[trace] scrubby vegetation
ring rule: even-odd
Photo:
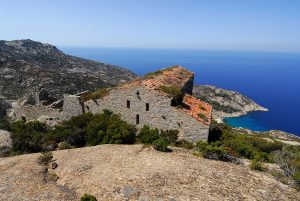
[[[162,86],[161,85],[160,90],[169,95],[172,99],[171,105],[175,107],[180,106],[182,105],[183,99],[184,94],[179,87],[173,86]]]
[[[92,195],[88,194],[84,194],[81,198],[80,201],[97,201],[96,197]]]
[[[145,144],[152,144],[155,140],[159,139],[160,135],[159,137],[159,130],[156,128],[153,129],[146,125],[140,130],[140,131],[139,135],[140,139],[141,142]]]
[[[79,147],[102,144],[132,144],[135,142],[136,130],[135,126],[129,124],[124,121],[117,115],[109,111],[105,110],[103,113],[94,115],[89,113],[74,117],[58,126],[53,129],[48,128],[45,124],[37,121],[30,122],[18,121],[11,124],[10,129],[12,133],[12,152],[16,154],[38,152],[42,151],[53,150],[57,148],[59,144],[61,149],[76,147]]]
[[[194,144],[190,142],[183,139],[178,140],[175,144],[175,146],[184,148],[189,149],[193,149],[194,148]]]
[[[94,92],[88,92],[81,95],[82,99],[85,101],[91,100],[95,100],[98,99],[103,98],[109,94],[110,88],[101,88],[96,91]]]
[[[280,167],[282,171],[274,173],[279,180],[285,183],[289,183],[288,181],[292,182],[296,188],[300,189],[300,146],[286,145],[275,140],[270,139],[268,140],[263,138],[264,136],[241,134],[234,130],[230,127],[223,124],[218,124],[214,122],[210,130],[209,143],[201,142],[197,142],[197,151],[201,153],[204,157],[212,159],[222,160],[226,161],[228,156],[232,158],[233,157],[245,158],[251,160],[250,168],[254,170],[261,171],[267,170],[263,164],[264,162],[275,163]]]
[[[158,139],[153,142],[153,146],[156,150],[160,151],[165,152],[169,151],[168,146],[169,146],[169,142],[164,138],[162,138],[162,137]]]
[[[164,71],[162,70],[156,70],[158,71],[147,73],[148,74],[144,75],[144,78],[152,78],[152,77],[160,74]]]
[[[264,171],[265,169],[261,161],[258,160],[260,159],[254,159],[251,161],[250,168],[253,170],[260,171]]]
[[[39,156],[38,161],[39,164],[44,166],[48,166],[52,159],[53,159],[53,155],[52,152],[42,152],[42,154],[43,155]]]
[[[206,122],[208,122],[208,119],[205,114],[201,113],[200,114],[199,112],[198,117],[202,119]]]
[[[160,131],[156,128],[150,128],[149,126],[145,125],[140,131],[139,135],[139,139],[142,143],[147,144],[152,144],[153,146],[156,150],[166,152],[171,150],[167,148],[170,145],[175,145],[178,139],[179,130],[162,130]]]
[[[258,136],[243,134],[235,133],[232,128],[223,124],[219,124],[213,123],[216,124],[211,127],[209,140],[210,144],[214,146],[226,148],[230,154],[234,156],[239,157],[250,159],[258,158],[263,161],[268,162],[272,162],[272,152],[277,150],[281,150],[283,147],[283,143],[275,141],[269,141]]]

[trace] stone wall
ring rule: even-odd
[[[184,93],[192,95],[193,91],[194,77],[191,77],[184,85],[182,88],[182,90]]]
[[[85,112],[99,113],[106,109],[110,110],[117,114],[120,114],[123,119],[128,122],[135,125],[139,128],[143,127],[143,125],[148,125],[151,127],[156,127],[163,130],[170,129],[176,129],[180,131],[179,138],[194,142],[200,139],[207,141],[209,126],[203,124],[177,108],[171,106],[171,99],[160,95],[158,91],[151,90],[142,86],[137,87],[132,87],[114,90],[110,91],[109,95],[108,95],[102,99],[92,100],[85,102]],[[146,111],[146,103],[149,103],[149,111]],[[136,125],[137,115],[139,115],[139,124]],[[127,108],[127,101],[130,101],[130,108]]]
[[[84,113],[85,112],[84,107],[83,99],[79,96],[73,95],[64,95],[64,100],[63,109],[62,118],[65,120],[70,119],[71,117],[80,115]]]
[[[36,120],[43,116],[47,115],[46,116],[55,118],[62,119],[62,115],[60,111],[56,109],[52,109],[52,108],[41,105],[32,106],[28,105],[25,105],[21,106],[16,103],[13,103],[12,108],[13,109],[9,111],[8,115],[11,119],[16,120],[21,120],[24,118],[28,121]]]

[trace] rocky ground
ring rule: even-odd
[[[2,95],[7,100],[16,100],[27,94],[42,88],[47,90],[53,97],[60,99],[64,93],[73,94],[87,90],[94,90],[101,87],[107,87],[114,86],[132,79],[137,76],[129,70],[112,65],[79,58],[65,54],[54,46],[30,40],[17,40],[13,41],[0,41],[0,99]]]
[[[300,193],[293,189],[277,181],[269,173],[251,171],[245,163],[240,165],[210,160],[195,156],[188,150],[176,148],[170,153],[157,152],[150,147],[145,147],[141,145],[100,145],[93,147],[58,151],[54,152],[54,158],[59,167],[50,171],[51,178],[59,178],[52,181],[45,180],[43,168],[36,162],[39,154],[33,154],[4,158],[0,158],[0,200],[14,201],[19,200],[78,200],[85,193],[93,194],[100,200],[300,200]]]
[[[268,111],[267,109],[259,105],[249,98],[235,91],[222,89],[214,86],[206,85],[201,85],[197,86],[194,86],[193,92],[194,96],[212,105],[213,107],[213,117],[216,119],[222,119],[225,117],[232,117],[244,115],[249,112],[256,111]]]

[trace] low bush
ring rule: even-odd
[[[260,137],[254,135],[240,134],[234,133],[231,127],[221,124],[216,124],[214,121],[211,127],[209,135],[209,142],[214,144],[218,146],[222,146],[230,149],[230,153],[236,156],[245,158],[250,159],[254,159],[255,156],[259,156],[260,160],[267,162],[272,162],[271,153],[277,150],[282,150],[283,144],[279,142],[273,141],[275,142],[270,142]]]
[[[172,99],[171,105],[175,107],[182,105],[184,95],[180,88],[175,86],[162,86],[161,85],[160,90],[169,95]]]
[[[160,70],[158,70],[154,72],[151,72],[147,74],[144,75],[144,78],[152,78],[152,77],[160,74],[164,71]]]
[[[72,149],[73,147],[67,142],[60,142],[57,147],[58,150]]]
[[[183,139],[179,140],[175,143],[175,146],[180,147],[182,147],[188,149],[193,149],[194,148],[194,144],[190,142]]]
[[[158,139],[153,142],[153,146],[156,150],[164,152],[168,152],[169,151],[168,146],[169,144],[167,140],[163,138],[160,138]]]
[[[279,150],[273,153],[273,159],[276,164],[280,167],[283,172],[284,177],[288,178],[292,178],[294,182],[294,186],[299,190],[300,190],[300,146],[286,146],[281,150]]]
[[[96,197],[92,195],[88,194],[84,194],[81,198],[80,201],[97,201]]]
[[[205,114],[201,113],[200,114],[199,112],[198,117],[202,119],[206,122],[208,121],[208,119]]]
[[[17,121],[11,125],[12,139],[12,151],[17,154],[37,152],[49,150],[54,150],[61,142],[59,149],[63,149],[77,147],[81,147],[89,145],[94,145],[110,143],[123,144],[132,144],[135,142],[136,132],[135,126],[127,123],[121,119],[119,115],[114,114],[106,109],[103,113],[94,115],[90,113],[83,114],[72,118],[51,130],[47,128],[45,124],[37,121],[31,122]]]
[[[159,139],[160,135],[159,137],[159,130],[156,128],[153,129],[146,125],[140,130],[140,131],[139,135],[140,139],[141,142],[145,144],[152,144],[155,140]]]
[[[229,155],[226,150],[222,147],[218,147],[213,145],[208,144],[207,142],[199,141],[198,140],[196,147],[197,151],[199,151],[202,155],[204,158],[216,160],[226,161],[230,161],[231,159]]]
[[[292,177],[294,180],[295,184],[296,184],[298,189],[300,190],[300,171],[296,172]]]
[[[103,98],[108,95],[110,90],[107,88],[101,88],[94,92],[90,92],[82,94],[81,96],[83,100],[83,101],[94,100],[98,99]]]
[[[18,122],[14,122],[11,126],[11,130],[12,134],[11,136],[12,140],[12,151],[16,153],[26,153],[39,152],[43,150],[43,146],[44,140],[43,142],[44,134],[47,132],[47,128],[45,124],[37,121],[29,122],[27,123],[23,121],[16,121]]]
[[[52,152],[42,152],[42,154],[40,157],[39,155],[38,162],[40,165],[48,166],[51,161],[52,161],[53,157],[53,156]]]
[[[266,170],[265,169],[263,166],[263,164],[257,159],[253,159],[251,162],[250,166],[251,170],[262,171]]]
[[[177,130],[161,130],[160,136],[168,141],[169,143],[174,145],[178,139],[178,137],[179,131]]]

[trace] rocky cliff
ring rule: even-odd
[[[30,40],[16,40],[14,41],[0,41],[0,97],[2,96],[6,99],[17,99],[33,91],[44,89],[48,91],[52,97],[60,99],[64,93],[73,94],[87,90],[94,90],[101,87],[113,86],[129,80],[137,76],[128,70],[115,66],[83,59],[65,54],[54,46]]]
[[[268,111],[267,109],[259,105],[249,98],[235,91],[227,90],[213,86],[207,85],[202,85],[198,86],[194,86],[193,92],[194,96],[212,105],[213,107],[213,117],[216,119],[221,119],[225,117],[231,117],[244,115],[249,112],[256,111]]]

